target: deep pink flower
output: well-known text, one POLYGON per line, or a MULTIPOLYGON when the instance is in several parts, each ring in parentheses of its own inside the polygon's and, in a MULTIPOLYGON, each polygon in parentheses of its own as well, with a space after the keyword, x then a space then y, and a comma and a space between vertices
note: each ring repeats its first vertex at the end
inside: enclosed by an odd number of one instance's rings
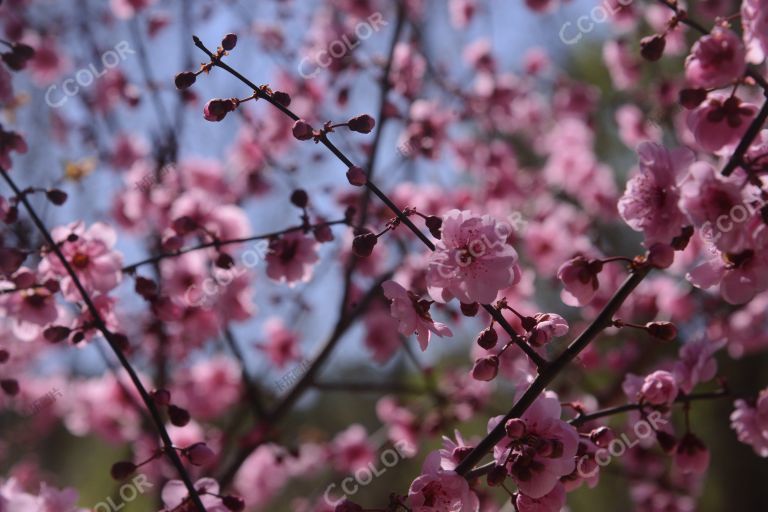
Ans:
POLYGON ((632 229, 643 232, 645 236, 645 245, 649 246, 656 242, 668 243, 679 234, 686 220, 678 205, 679 193, 677 185, 679 178, 693 162, 694 158, 693 152, 685 147, 669 150, 658 144, 647 142, 640 144, 637 150, 641 171, 628 181, 626 190, 618 203, 618 210, 624 220, 632 229))
POLYGON ((532 498, 523 493, 518 494, 515 504, 518 512, 560 512, 565 505, 566 498, 566 494, 564 486, 558 482, 548 494, 536 499, 532 498))
POLYGON ((758 110, 756 106, 742 101, 737 97, 733 96, 726 99, 719 97, 711 97, 699 107, 689 113, 687 117, 687 126, 693 133, 696 143, 703 149, 710 152, 715 152, 727 145, 734 144, 744 135, 758 110))
POLYGON ((428 455, 422 468, 422 474, 412 482, 408 495, 408 504, 413 512, 479 512, 479 502, 477 497, 470 489, 466 480, 453 471, 441 468, 441 455, 439 451, 434 451, 428 455))
MULTIPOLYGON (((559 484, 560 478, 572 473, 575 468, 575 458, 579 442, 579 435, 574 427, 560 419, 561 409, 558 395, 551 391, 544 391, 520 418, 525 424, 525 436, 514 439, 506 436, 494 449, 494 458, 499 465, 503 465, 522 493, 533 500, 539 500, 553 491, 559 484)), ((499 416, 489 420, 488 431, 492 430, 503 418, 499 416)))
POLYGON ((516 251, 507 242, 506 237, 512 232, 510 227, 497 223, 491 216, 476 216, 467 211, 451 210, 443 216, 442 237, 436 244, 436 249, 430 256, 427 273, 427 288, 433 299, 444 303, 455 297, 464 303, 490 303, 496 299, 499 291, 517 283, 521 275, 516 251))
POLYGON ((653 405, 670 405, 676 398, 678 394, 678 386, 674 376, 670 372, 658 370, 646 376, 641 387, 640 392, 641 397, 644 401, 653 405))
POLYGON ((589 303, 593 298, 599 287, 598 275, 602 268, 602 264, 598 261, 592 261, 588 260, 582 256, 578 256, 560 265, 557 274, 558 279, 563 282, 565 288, 561 293, 561 298, 565 304, 573 306, 583 306, 589 303))
MULTIPOLYGON (((106 293, 117 287, 122 278, 122 254, 112 250, 116 241, 116 234, 113 228, 101 222, 95 222, 87 230, 82 222, 76 222, 52 229, 52 237, 61 246, 61 251, 87 292, 106 293), (77 238, 73 241, 68 241, 72 234, 77 238)), ((40 264, 39 271, 45 276, 61 278, 61 291, 68 300, 81 301, 80 294, 64 266, 54 253, 50 252, 40 264)))
POLYGON ((716 27, 709 34, 702 37, 695 43, 685 63, 687 80, 692 86, 709 89, 723 87, 741 78, 746 68, 746 50, 739 36, 729 29, 721 27, 716 27))
POLYGON ((267 268, 266 272, 269 277, 279 282, 283 282, 293 285, 298 282, 306 282, 311 278, 314 263, 319 259, 316 251, 317 243, 311 238, 300 232, 292 232, 272 240, 269 245, 269 251, 266 257, 267 268))
POLYGON ((391 302, 391 315, 399 321, 399 332, 406 336, 416 333, 422 351, 426 350, 432 332, 442 337, 452 337, 452 332, 446 325, 432 320, 429 310, 431 301, 420 299, 414 294, 403 287, 395 281, 389 280, 382 284, 383 293, 391 302))
POLYGON ((340 473, 354 473, 357 469, 365 468, 374 461, 376 450, 371 441, 368 433, 362 425, 357 424, 353 424, 343 431, 338 433, 334 438, 329 447, 335 467, 340 473))
POLYGON ((756 453, 762 457, 768 457, 768 389, 763 389, 753 403, 742 399, 736 400, 734 412, 730 415, 731 423, 731 427, 736 431, 739 441, 750 445, 754 449, 756 453))
POLYGON ((688 431, 678 443, 675 453, 675 462, 677 466, 684 473, 692 473, 701 474, 705 472, 709 465, 710 455, 709 451, 704 443, 696 436, 688 431))
POLYGON ((764 0, 743 0, 741 10, 741 18, 744 35, 744 39, 747 51, 747 60, 752 63, 757 64, 762 63, 768 53, 768 1, 764 0))

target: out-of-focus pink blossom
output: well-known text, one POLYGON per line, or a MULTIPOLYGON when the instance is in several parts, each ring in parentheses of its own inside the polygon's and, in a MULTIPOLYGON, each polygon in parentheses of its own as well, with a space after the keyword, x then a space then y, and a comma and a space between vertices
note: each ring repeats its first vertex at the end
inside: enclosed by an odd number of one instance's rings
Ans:
POLYGON ((746 68, 746 50, 739 36, 729 29, 717 26, 711 33, 700 38, 694 45, 686 61, 686 77, 689 83, 695 87, 711 89, 725 86, 741 78, 746 68))
POLYGON ((742 399, 736 400, 734 412, 730 415, 731 426, 735 431, 740 442, 748 444, 754 449, 756 453, 762 457, 768 457, 768 389, 763 389, 755 401, 749 401, 742 399))
POLYGON ((719 97, 712 97, 687 115, 687 125, 693 134, 696 143, 705 151, 715 152, 728 145, 734 144, 744 135, 757 112, 757 106, 743 102, 737 97, 733 96, 726 99, 719 97))
POLYGON ((676 399, 678 392, 678 386, 674 376, 669 372, 660 370, 647 375, 641 387, 640 392, 641 397, 644 401, 653 405, 669 405, 676 399))
POLYGON ((421 475, 412 482, 408 494, 408 504, 413 512, 479 512, 479 502, 477 497, 470 489, 466 480, 453 471, 441 468, 441 455, 438 450, 428 455, 423 465, 421 475))
POLYGON ((765 0, 743 0, 741 10, 741 19, 744 32, 744 39, 747 51, 747 60, 754 64, 758 64, 762 63, 768 53, 768 2, 765 0))
POLYGON ((277 317, 268 319, 264 326, 264 332, 266 339, 264 343, 260 345, 272 363, 279 368, 283 368, 291 362, 299 359, 300 355, 299 337, 296 333, 286 328, 281 320, 277 317))
POLYGON ((269 249, 266 259, 267 267, 266 272, 270 278, 279 282, 284 282, 292 286, 299 282, 306 282, 311 278, 314 264, 319 259, 316 251, 317 243, 311 238, 300 232, 292 232, 272 240, 269 244, 269 249))
POLYGON ((407 336, 416 333, 422 351, 426 350, 432 332, 442 337, 452 337, 452 332, 447 326, 432 319, 429 310, 431 302, 427 300, 421 299, 393 280, 383 282, 382 287, 384 294, 391 302, 391 315, 399 321, 399 329, 400 333, 407 336))

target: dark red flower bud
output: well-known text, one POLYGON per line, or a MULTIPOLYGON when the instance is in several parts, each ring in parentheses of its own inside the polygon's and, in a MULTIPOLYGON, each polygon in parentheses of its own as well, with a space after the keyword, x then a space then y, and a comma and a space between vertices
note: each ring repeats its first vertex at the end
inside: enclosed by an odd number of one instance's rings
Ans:
POLYGON ((174 405, 169 405, 168 412, 169 418, 172 424, 178 427, 182 427, 188 424, 191 418, 189 412, 186 410, 174 405))
POLYGON ((182 216, 172 221, 171 227, 176 233, 180 235, 184 235, 189 233, 193 231, 198 227, 198 223, 189 216, 182 216))
POLYGON ((673 238, 671 245, 676 251, 680 251, 684 250, 687 246, 694 232, 693 226, 684 226, 680 235, 673 238))
POLYGON ((230 51, 234 49, 237 43, 237 35, 233 33, 229 33, 223 38, 221 44, 222 48, 226 51, 230 51))
POLYGON ((494 355, 480 358, 475 361, 472 371, 472 377, 477 380, 482 381, 490 381, 494 379, 498 373, 499 361, 498 357, 494 355))
POLYGON ((434 216, 427 216, 425 223, 431 234, 434 238, 439 239, 441 238, 441 234, 442 220, 440 217, 434 216))
POLYGON ((51 278, 46 280, 43 284, 43 285, 48 291, 52 293, 56 293, 60 290, 60 286, 58 281, 55 279, 51 278))
POLYGON ((652 62, 657 61, 662 58, 666 43, 666 39, 664 35, 654 34, 656 35, 644 37, 640 42, 642 57, 652 62))
POLYGON ((496 346, 498 340, 498 336, 494 328, 489 327, 481 331, 477 339, 478 345, 487 350, 489 350, 496 346))
POLYGON ((57 189, 51 189, 46 192, 46 196, 53 204, 58 206, 63 204, 66 202, 68 195, 64 191, 57 189))
POLYGON ((356 236, 353 241, 353 252, 359 257, 366 257, 370 256, 376 244, 378 239, 375 234, 369 232, 362 234, 356 236))
POLYGON ((479 304, 475 302, 470 304, 461 303, 460 305, 461 311, 463 315, 468 317, 472 317, 476 316, 479 310, 479 304))
POLYGON ((150 394, 151 397, 157 406, 161 407, 165 407, 169 405, 171 398, 171 394, 169 390, 165 389, 157 389, 151 391, 150 394))
POLYGON ((312 127, 305 121, 299 118, 294 124, 292 131, 293 136, 297 139, 303 141, 312 139, 314 135, 314 131, 312 127))
POLYGON ((50 326, 43 331, 43 335, 46 340, 52 343, 56 343, 64 340, 70 335, 71 329, 65 326, 50 326))
POLYGON ((355 166, 351 166, 347 171, 346 176, 350 184, 354 186, 363 186, 367 183, 367 178, 365 173, 361 167, 355 166))
POLYGON ((130 344, 128 338, 125 334, 119 333, 111 333, 110 340, 114 346, 120 350, 120 351, 125 352, 130 349, 130 344))
POLYGON ((73 334, 72 339, 72 344, 76 344, 84 340, 85 336, 85 335, 83 331, 78 331, 73 334))
POLYGON ((136 471, 137 467, 133 462, 129 461, 120 461, 113 464, 111 468, 110 473, 113 479, 118 480, 122 480, 126 478, 132 474, 136 471))
POLYGON ((646 328, 650 335, 665 341, 674 341, 677 337, 678 331, 675 325, 670 322, 660 321, 658 322, 650 322, 646 324, 646 328))
POLYGON ((227 270, 234 267, 235 263, 233 258, 227 253, 221 252, 218 256, 215 262, 215 266, 219 268, 227 270))
POLYGON ((272 94, 272 99, 279 104, 285 107, 290 106, 291 102, 291 96, 285 92, 279 91, 274 91, 272 94))
POLYGON ((151 300, 157 297, 158 289, 157 283, 154 280, 139 276, 136 278, 135 287, 135 291, 146 300, 151 300))
POLYGON ((196 74, 188 71, 184 71, 176 75, 174 81, 175 85, 178 90, 183 90, 188 88, 192 86, 196 81, 196 74))
POLYGON ((302 189, 298 189, 293 191, 290 197, 290 200, 292 204, 300 208, 306 208, 309 200, 308 195, 306 191, 302 189))
POLYGON ((182 454, 187 457, 190 463, 197 466, 204 466, 215 460, 215 454, 204 442, 198 442, 186 448, 182 451, 182 454))
POLYGON ((375 121, 370 115, 364 114, 353 118, 348 121, 348 128, 352 131, 361 133, 366 134, 371 132, 375 125, 375 121))
POLYGON ((226 496, 222 497, 222 503, 224 507, 233 512, 242 512, 245 508, 245 503, 242 497, 231 495, 226 496))
POLYGON ((204 108, 204 118, 209 121, 216 122, 223 120, 228 113, 236 109, 238 103, 233 99, 212 99, 207 102, 204 108))

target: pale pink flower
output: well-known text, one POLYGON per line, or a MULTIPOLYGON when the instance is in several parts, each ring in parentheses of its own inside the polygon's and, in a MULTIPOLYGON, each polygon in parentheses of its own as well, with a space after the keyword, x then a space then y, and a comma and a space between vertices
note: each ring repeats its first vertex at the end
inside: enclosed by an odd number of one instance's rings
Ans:
POLYGON ((598 275, 602 267, 600 263, 593 263, 582 256, 578 256, 560 265, 557 274, 558 279, 563 282, 565 288, 561 293, 561 298, 565 304, 573 306, 583 306, 592 301, 599 287, 598 275))
MULTIPOLYGON (((533 500, 538 500, 552 492, 559 484, 560 478, 572 473, 575 468, 575 459, 579 442, 579 435, 574 427, 560 419, 561 407, 558 395, 551 391, 547 391, 540 395, 520 418, 525 426, 525 435, 517 439, 506 437, 494 448, 494 458, 498 464, 503 465, 522 493, 533 500)), ((492 430, 504 417, 500 416, 489 419, 488 431, 492 430)))
POLYGON ((477 9, 477 5, 476 0, 449 0, 448 7, 453 26, 459 29, 465 29, 472 19, 477 9))
POLYGON ((316 241, 300 232, 292 232, 278 238, 272 239, 269 244, 269 250, 266 257, 267 266, 266 271, 268 277, 279 282, 284 282, 292 286, 299 282, 307 282, 312 276, 314 263, 319 259, 316 250, 317 245, 316 241))
POLYGON ((678 394, 678 386, 674 376, 670 372, 658 370, 645 377, 640 390, 640 396, 644 401, 653 405, 669 405, 674 402, 678 394))
POLYGON ((709 152, 715 152, 728 145, 734 144, 744 135, 758 110, 756 106, 742 101, 738 97, 733 96, 726 99, 722 97, 711 97, 700 106, 688 113, 686 122, 693 135, 698 146, 709 152))
POLYGON ((77 507, 78 497, 78 491, 72 488, 67 488, 60 490, 41 482, 38 496, 24 491, 21 482, 13 477, 4 482, 0 480, 0 509, 4 512, 33 512, 87 512, 88 509, 77 507))
POLYGON ((649 246, 656 242, 669 243, 674 237, 679 235, 686 220, 678 205, 680 193, 677 184, 679 177, 693 163, 694 157, 693 152, 686 148, 667 149, 657 144, 647 142, 639 145, 637 151, 641 171, 628 181, 626 190, 618 203, 618 210, 623 219, 632 229, 643 232, 645 236, 645 245, 649 246))
POLYGON ((673 373, 680 388, 684 393, 690 393, 697 384, 706 382, 714 378, 717 370, 717 362, 713 356, 721 348, 725 346, 726 339, 711 341, 705 337, 701 337, 693 341, 687 343, 679 350, 679 357, 674 366, 673 373))
POLYGON ((414 294, 403 287, 395 281, 389 280, 382 284, 383 293, 391 302, 391 315, 399 321, 399 333, 408 336, 416 332, 418 341, 423 352, 427 348, 432 332, 442 337, 452 337, 452 332, 447 326, 432 319, 429 311, 431 302, 424 299, 420 299, 414 294))
POLYGON ((433 299, 444 303, 455 297, 465 303, 490 303, 496 299, 499 291, 517 283, 520 279, 521 273, 518 263, 518 255, 512 246, 507 243, 507 237, 512 231, 510 227, 499 223, 489 216, 477 217, 468 211, 451 210, 443 216, 442 237, 436 244, 436 249, 430 256, 427 272, 427 288, 433 299))
POLYGON ((764 389, 760 393, 755 401, 749 401, 741 399, 735 401, 735 411, 730 415, 731 426, 735 431, 739 440, 743 443, 749 444, 760 457, 768 457, 768 389, 764 389))
POLYGON ((283 368, 292 361, 297 361, 301 355, 299 343, 299 338, 297 333, 286 328, 281 319, 274 317, 267 320, 264 326, 264 330, 266 341, 259 346, 266 354, 269 359, 273 363, 279 368, 283 368))
POLYGON ((271 443, 260 445, 245 461, 235 477, 235 487, 240 495, 244 498, 249 507, 257 509, 266 505, 276 496, 287 482, 291 475, 287 466, 285 452, 279 447, 271 443))
MULTIPOLYGON (((106 293, 117 287, 122 278, 122 255, 113 250, 116 240, 116 233, 112 227, 100 222, 95 222, 87 230, 82 222, 75 222, 65 226, 54 228, 51 233, 54 240, 60 244, 61 251, 87 292, 106 293), (73 242, 67 239, 72 235, 77 236, 73 242)), ((67 299, 77 301, 82 300, 76 286, 56 254, 50 252, 40 264, 39 270, 44 276, 61 278, 61 291, 67 299)))
POLYGON ((768 1, 764 0, 743 0, 741 10, 741 16, 748 61, 754 64, 761 64, 768 52, 768 1))
POLYGON ((685 63, 687 81, 695 87, 708 89, 723 87, 741 78, 746 68, 746 50, 739 36, 729 29, 721 27, 715 27, 709 34, 702 37, 695 43, 685 63))
POLYGON ((365 468, 374 461, 376 451, 365 428, 361 425, 357 424, 353 424, 343 431, 338 433, 330 444, 329 448, 335 468, 342 473, 354 473, 357 469, 365 468))
POLYGON ((723 254, 719 252, 690 271, 685 277, 694 285, 704 289, 719 285, 721 295, 726 302, 736 305, 747 303, 760 292, 768 289, 768 255, 763 248, 756 250, 750 249, 738 254, 723 254))
POLYGON ((441 455, 439 451, 434 451, 428 455, 423 465, 421 475, 414 480, 409 488, 408 501, 410 509, 414 512, 479 512, 479 502, 477 497, 470 489, 466 480, 453 471, 441 468, 441 455))
MULTIPOLYGON (((198 480, 194 483, 194 487, 200 494, 200 498, 205 508, 209 512, 228 512, 228 509, 222 504, 221 499, 213 495, 218 494, 220 489, 218 482, 211 478, 203 478, 198 480)), ((161 498, 167 510, 175 510, 184 509, 187 507, 179 507, 184 503, 189 503, 189 494, 185 485, 181 480, 170 480, 164 486, 161 493, 161 498)))

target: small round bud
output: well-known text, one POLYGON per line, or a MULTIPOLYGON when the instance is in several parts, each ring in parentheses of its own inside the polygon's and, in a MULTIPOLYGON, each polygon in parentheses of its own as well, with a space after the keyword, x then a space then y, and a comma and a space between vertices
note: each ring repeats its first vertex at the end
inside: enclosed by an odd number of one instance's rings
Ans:
POLYGON ((308 204, 309 200, 308 193, 302 189, 298 189, 293 191, 290 197, 291 203, 297 207, 302 208, 306 208, 308 204))
POLYGON ((182 427, 188 424, 191 418, 189 412, 186 410, 174 405, 168 405, 168 411, 169 419, 173 425, 178 427, 182 427))
POLYGON ((235 266, 234 260, 228 253, 220 252, 215 262, 215 266, 219 268, 227 270, 235 266))
POLYGON ((55 279, 51 278, 46 280, 43 284, 43 285, 48 291, 52 293, 56 293, 60 290, 60 286, 58 281, 55 279))
POLYGON ((656 35, 646 37, 640 40, 642 58, 653 62, 658 61, 663 55, 666 44, 666 39, 663 35, 655 34, 656 35))
POLYGON ((231 495, 226 496, 222 497, 222 503, 226 509, 235 512, 242 512, 245 508, 245 503, 242 497, 231 495))
POLYGON ((68 195, 64 191, 57 189, 51 189, 46 192, 46 196, 50 202, 55 205, 59 206, 65 203, 67 199, 68 195))
POLYGON ((506 422, 505 427, 506 436, 513 440, 517 440, 522 438, 526 433, 527 429, 525 421, 519 418, 512 418, 506 422))
POLYGON ((196 81, 196 74, 188 71, 183 72, 179 73, 175 76, 174 81, 175 85, 178 90, 183 90, 188 88, 192 86, 196 81))
POLYGON ((72 336, 72 343, 75 344, 79 343, 84 340, 85 336, 84 332, 82 331, 76 331, 72 336))
POLYGON ((353 118, 348 121, 348 126, 350 130, 361 133, 366 134, 371 132, 375 125, 375 121, 370 115, 364 114, 353 118))
POLYGON ((354 186, 362 186, 366 184, 367 178, 365 173, 361 167, 355 166, 351 166, 347 171, 346 176, 350 184, 354 186))
POLYGON ((272 99, 277 103, 285 107, 290 106, 291 102, 291 98, 289 94, 281 91, 274 91, 272 94, 272 99))
POLYGON ((50 326, 43 331, 43 335, 46 340, 52 343, 56 343, 65 340, 69 336, 71 331, 69 327, 63 326, 50 326))
POLYGON ((498 375, 499 360, 496 355, 489 356, 480 358, 475 361, 472 371, 472 376, 475 380, 484 381, 491 381, 498 375))
POLYGON ((498 335, 493 327, 489 327, 481 331, 477 339, 477 342, 479 346, 487 350, 489 350, 496 346, 498 339, 498 335))
POLYGON ((603 426, 590 431, 590 439, 593 443, 599 447, 604 448, 608 446, 608 444, 615 438, 613 431, 607 427, 603 426))
POLYGON ((156 405, 160 407, 165 407, 169 405, 171 398, 171 394, 169 390, 162 388, 161 389, 157 389, 150 392, 150 395, 156 405))
POLYGON ((460 304, 460 308, 463 315, 468 317, 472 317, 476 316, 479 311, 479 304, 475 302, 470 304, 462 303, 460 304))
POLYGON ((113 464, 110 470, 110 473, 113 479, 118 480, 122 480, 126 478, 132 474, 136 471, 137 467, 133 462, 129 461, 120 461, 113 464))
POLYGON ((293 136, 297 139, 304 141, 312 139, 314 135, 314 131, 311 125, 302 119, 298 119, 294 124, 292 131, 293 136))
POLYGON ((237 43, 237 35, 233 33, 229 33, 223 38, 221 44, 222 48, 226 51, 230 51, 234 49, 237 43))
POLYGON ((204 118, 209 121, 214 122, 218 122, 224 119, 227 114, 235 110, 237 106, 237 102, 232 99, 212 99, 207 102, 204 108, 204 118))
POLYGON ((215 458, 215 454, 204 442, 198 442, 182 450, 182 454, 187 457, 190 463, 197 466, 205 466, 212 462, 215 458))
POLYGON ((648 322, 645 327, 648 333, 657 338, 666 341, 674 341, 677 337, 678 332, 677 328, 672 322, 660 321, 658 322, 648 322))
POLYGON ((355 236, 353 243, 353 253, 359 257, 367 257, 371 255, 374 248, 377 243, 378 237, 374 234, 370 232, 355 236))

